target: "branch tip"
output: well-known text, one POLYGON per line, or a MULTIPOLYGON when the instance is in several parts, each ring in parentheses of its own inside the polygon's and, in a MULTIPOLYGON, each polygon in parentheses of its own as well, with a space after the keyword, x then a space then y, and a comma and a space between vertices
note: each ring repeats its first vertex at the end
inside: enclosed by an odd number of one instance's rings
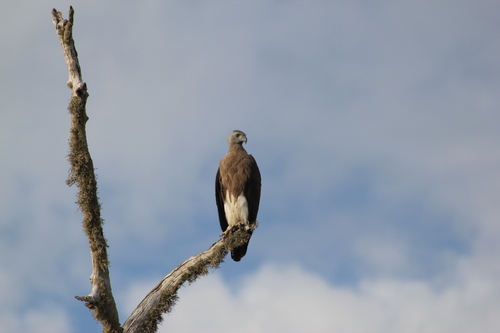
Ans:
POLYGON ((74 20, 74 10, 72 6, 70 6, 69 13, 69 22, 73 24, 74 20))

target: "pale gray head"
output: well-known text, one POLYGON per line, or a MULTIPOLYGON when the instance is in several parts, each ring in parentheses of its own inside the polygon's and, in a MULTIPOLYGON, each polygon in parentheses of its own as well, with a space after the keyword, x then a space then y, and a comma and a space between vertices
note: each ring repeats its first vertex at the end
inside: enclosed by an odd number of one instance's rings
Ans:
POLYGON ((247 138, 245 133, 241 131, 237 130, 235 130, 231 132, 228 137, 228 146, 230 147, 237 144, 240 145, 247 142, 247 138))

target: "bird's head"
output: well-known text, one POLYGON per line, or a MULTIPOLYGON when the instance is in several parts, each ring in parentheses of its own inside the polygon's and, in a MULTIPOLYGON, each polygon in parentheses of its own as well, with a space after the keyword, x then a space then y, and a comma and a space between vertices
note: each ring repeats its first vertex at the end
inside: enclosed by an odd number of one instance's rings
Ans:
POLYGON ((245 133, 239 130, 235 130, 231 132, 228 137, 228 143, 229 147, 230 147, 237 144, 242 145, 242 144, 247 142, 247 138, 245 133))

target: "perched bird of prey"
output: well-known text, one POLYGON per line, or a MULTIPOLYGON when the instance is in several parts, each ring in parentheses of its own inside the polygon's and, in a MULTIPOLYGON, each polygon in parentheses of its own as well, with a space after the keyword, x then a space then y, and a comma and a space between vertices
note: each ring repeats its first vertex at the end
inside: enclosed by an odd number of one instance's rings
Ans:
MULTIPOLYGON (((229 149, 227 155, 222 158, 220 162, 216 177, 216 200, 220 224, 222 231, 224 232, 239 222, 255 222, 257 218, 261 189, 261 178, 259 169, 253 156, 248 154, 241 144, 248 142, 245 133, 236 129, 230 133, 228 137, 228 143, 229 149)), ((240 261, 247 251, 248 242, 233 249, 230 255, 234 261, 240 261)))

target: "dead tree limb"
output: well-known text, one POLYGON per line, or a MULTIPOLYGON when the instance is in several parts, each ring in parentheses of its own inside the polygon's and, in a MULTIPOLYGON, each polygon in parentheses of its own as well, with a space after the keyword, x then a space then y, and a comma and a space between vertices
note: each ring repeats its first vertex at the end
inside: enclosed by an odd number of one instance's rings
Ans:
POLYGON ((121 332, 118 313, 112 293, 109 272, 109 264, 107 252, 107 243, 104 236, 97 192, 97 185, 93 163, 88 149, 85 125, 88 119, 86 112, 86 102, 88 95, 86 83, 83 82, 77 53, 72 35, 72 29, 74 21, 74 9, 70 7, 69 20, 63 20, 62 13, 52 9, 52 19, 63 50, 69 74, 68 87, 72 90, 72 94, 68 109, 71 115, 70 148, 68 158, 71 165, 71 170, 67 182, 69 186, 76 184, 79 189, 77 202, 83 215, 82 224, 89 241, 92 263, 92 273, 90 279, 92 286, 91 293, 87 296, 75 298, 86 302, 86 306, 93 311, 94 318, 103 324, 103 332, 110 333, 121 332))
POLYGON ((257 227, 258 221, 252 224, 244 223, 236 224, 224 237, 215 243, 207 250, 186 260, 164 277, 156 287, 152 289, 146 297, 139 304, 124 324, 124 333, 135 333, 156 332, 158 325, 162 320, 163 313, 169 313, 177 300, 177 292, 186 281, 192 283, 199 277, 208 274, 210 268, 214 269, 218 268, 229 251, 238 246, 248 241, 252 231, 257 227))
POLYGON ((70 174, 67 181, 68 185, 76 184, 79 188, 77 202, 83 215, 82 224, 89 241, 92 263, 92 273, 90 279, 92 286, 91 293, 87 296, 75 296, 79 300, 84 301, 86 306, 93 311, 93 317, 103 325, 103 332, 107 333, 156 332, 164 313, 170 312, 177 299, 177 291, 186 281, 192 284, 198 277, 208 274, 210 269, 217 269, 229 251, 242 244, 247 242, 252 232, 257 226, 259 222, 249 223, 240 223, 224 233, 224 237, 220 239, 207 250, 188 259, 163 278, 157 286, 143 299, 124 324, 123 329, 120 325, 117 308, 112 294, 107 251, 107 242, 104 236, 99 199, 97 193, 97 183, 92 160, 88 149, 85 126, 88 119, 86 112, 86 101, 88 97, 87 86, 83 81, 77 53, 72 35, 74 11, 71 6, 68 20, 62 19, 62 13, 53 8, 52 19, 63 50, 69 74, 68 87, 73 91, 68 109, 71 115, 70 150, 68 157, 71 167, 70 174))

